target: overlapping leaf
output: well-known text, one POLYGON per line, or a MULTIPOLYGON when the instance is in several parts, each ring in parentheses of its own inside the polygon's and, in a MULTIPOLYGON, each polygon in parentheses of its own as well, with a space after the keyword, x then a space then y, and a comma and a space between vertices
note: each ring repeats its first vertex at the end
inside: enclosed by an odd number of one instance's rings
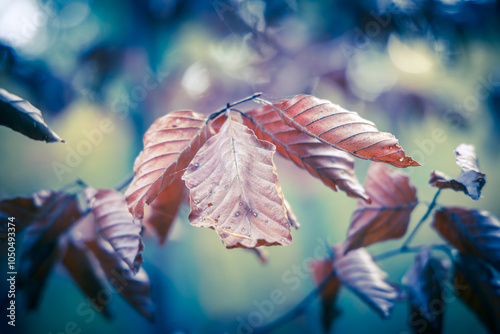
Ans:
POLYGON ((454 282, 458 296, 474 311, 481 321, 485 324, 489 331, 493 334, 500 332, 500 280, 497 279, 494 272, 484 263, 480 259, 473 255, 465 255, 461 254, 459 259, 455 264, 455 269, 454 282))
POLYGON ((281 114, 285 123, 323 142, 336 148, 347 152, 358 158, 387 163, 402 168, 414 166, 420 165, 410 157, 406 156, 398 141, 392 134, 379 131, 373 122, 364 119, 355 112, 348 111, 341 107, 326 100, 322 100, 310 95, 297 95, 291 99, 279 101, 274 104, 274 108, 281 114))
POLYGON ((403 283, 409 291, 409 303, 412 311, 413 321, 410 322, 414 327, 416 333, 441 333, 443 322, 445 304, 443 300, 443 294, 444 284, 448 276, 448 268, 442 260, 431 257, 429 248, 422 248, 420 252, 415 256, 415 261, 403 278, 403 283), (438 310, 435 305, 440 305, 438 310))
MULTIPOLYGON (((306 170, 313 176, 318 178, 326 185, 335 191, 339 188, 352 197, 368 200, 368 196, 363 187, 359 182, 354 172, 354 159, 346 153, 320 141, 284 123, 280 116, 272 106, 264 106, 245 113, 248 117, 243 118, 246 125, 254 130, 257 137, 262 140, 266 140, 273 143, 276 147, 278 153, 284 157, 292 161, 298 166, 306 170)), ((284 104, 278 103, 274 105, 280 109, 285 109, 284 104)))
POLYGON ((156 120, 144 135, 144 149, 139 155, 134 165, 134 178, 125 194, 129 209, 133 216, 138 219, 142 219, 144 214, 144 204, 151 204, 158 194, 170 184, 178 174, 182 173, 198 150, 203 145, 210 135, 210 128, 206 126, 206 119, 203 115, 190 111, 177 111, 168 114, 156 120))
POLYGON ((484 259, 489 262, 498 270, 500 270, 500 224, 499 220, 488 212, 483 210, 470 210, 459 207, 449 207, 440 210, 435 213, 434 221, 432 226, 440 233, 440 235, 454 246, 462 253, 475 255, 484 259))
POLYGON ((462 171, 456 179, 451 179, 443 173, 438 171, 433 171, 429 183, 433 186, 443 189, 451 188, 456 191, 461 191, 470 196, 472 199, 477 200, 480 198, 482 188, 485 184, 485 175, 479 171, 478 162, 474 147, 471 145, 461 144, 455 149, 456 157, 456 162, 459 167, 461 167, 462 171))
POLYGON ((140 236, 141 228, 140 223, 135 222, 127 207, 125 200, 122 194, 115 190, 87 188, 84 191, 93 213, 98 229, 102 235, 113 247, 116 251, 130 267, 134 273, 138 271, 143 262, 142 255, 143 244, 140 236))
POLYGON ((408 176, 385 165, 377 163, 372 163, 369 168, 366 180, 364 186, 372 202, 368 203, 360 200, 352 217, 346 240, 346 251, 361 247, 367 246, 374 243, 386 240, 399 238, 405 234, 410 220, 410 215, 418 202, 416 193, 416 189, 410 182, 408 176))
POLYGON ((102 240, 92 240, 85 243, 94 254, 98 260, 105 274, 109 281, 114 287, 124 298, 129 303, 140 313, 149 320, 154 320, 154 305, 151 296, 151 287, 148 275, 142 267, 135 275, 120 257, 114 252, 112 247, 106 242, 102 240))
POLYGON ((343 284, 356 294, 383 317, 386 318, 389 316, 393 306, 399 294, 396 288, 386 282, 387 274, 380 269, 373 260, 370 254, 364 248, 360 248, 349 252, 342 256, 343 251, 339 248, 335 253, 334 265, 335 273, 339 280, 343 284))
POLYGON ((29 102, 3 89, 0 89, 0 125, 8 127, 32 139, 50 142, 64 142, 54 131, 50 129, 43 119, 41 111, 36 108, 29 102))
POLYGON ((180 207, 185 198, 185 192, 186 188, 180 174, 178 174, 170 185, 165 188, 155 199, 151 204, 151 210, 144 218, 143 223, 146 227, 154 230, 160 241, 162 246, 165 242, 172 224, 176 217, 180 207))
POLYGON ((81 241, 73 238, 69 238, 64 256, 62 262, 64 266, 77 284, 93 304, 96 309, 103 313, 106 317, 110 317, 111 315, 109 311, 109 300, 101 298, 100 294, 107 289, 106 278, 102 275, 101 271, 97 270, 95 261, 86 245, 81 241))
POLYGON ((262 245, 288 245, 291 241, 290 226, 279 185, 273 158, 275 151, 274 145, 268 142, 259 140, 249 128, 228 118, 217 135, 211 137, 198 152, 191 162, 183 177, 190 192, 191 212, 189 217, 192 225, 215 229, 227 247, 254 247, 262 245))
MULTIPOLYGON (((335 305, 339 289, 341 284, 337 277, 334 277, 329 280, 320 292, 322 307, 322 323, 325 334, 326 333, 330 332, 333 321, 339 313, 335 305)), ((332 259, 326 259, 322 260, 318 260, 311 262, 310 267, 316 284, 319 285, 328 277, 333 274, 333 263, 332 259)))

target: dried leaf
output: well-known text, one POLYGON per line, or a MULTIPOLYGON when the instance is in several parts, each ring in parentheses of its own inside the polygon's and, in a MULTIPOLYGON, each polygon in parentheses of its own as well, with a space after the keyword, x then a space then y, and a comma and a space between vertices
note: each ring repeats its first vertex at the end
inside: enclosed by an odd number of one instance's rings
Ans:
MULTIPOLYGON (((363 187, 359 182, 354 171, 354 159, 346 153, 320 141, 284 123, 279 114, 270 106, 263 106, 263 107, 248 111, 243 119, 246 125, 254 130, 257 137, 262 140, 266 140, 273 143, 280 154, 322 181, 326 185, 335 191, 339 188, 344 191, 350 196, 356 198, 369 199, 363 187)), ((285 109, 284 104, 278 103, 274 105, 280 109, 285 109)))
POLYGON ((178 175, 171 184, 164 189, 155 199, 151 204, 151 211, 145 217, 143 221, 144 226, 155 231, 160 240, 160 244, 164 245, 170 228, 176 217, 180 207, 185 198, 186 188, 184 182, 181 178, 181 175, 178 175))
POLYGON ((82 241, 70 238, 68 242, 62 262, 66 269, 80 288, 93 304, 95 308, 101 312, 107 317, 111 316, 108 305, 108 301, 100 297, 100 293, 107 289, 106 279, 95 260, 92 256, 90 251, 82 241))
MULTIPOLYGON (((338 294, 341 284, 337 277, 333 277, 323 288, 320 293, 322 308, 322 323, 325 334, 326 333, 330 332, 333 322, 340 312, 335 305, 338 294)), ((315 260, 310 263, 310 267, 313 274, 314 280, 317 285, 324 281, 327 277, 331 275, 333 271, 333 261, 330 259, 325 259, 323 260, 315 260)))
POLYGON ((20 258, 17 283, 20 290, 24 290, 27 300, 27 306, 29 309, 36 308, 47 278, 50 273, 53 266, 62 256, 62 252, 59 243, 60 238, 72 225, 76 221, 81 217, 81 211, 78 205, 78 201, 76 196, 63 193, 52 193, 49 205, 36 215, 36 221, 31 223, 26 229, 23 247, 23 251, 20 258))
POLYGON ((489 262, 498 270, 500 270, 500 249, 498 246, 500 243, 500 223, 497 218, 486 211, 482 210, 470 210, 459 207, 449 207, 440 210, 435 213, 433 228, 437 230, 441 236, 458 249, 462 254, 471 254, 480 257, 489 262))
POLYGON ((450 188, 456 191, 462 191, 473 199, 478 200, 481 194, 481 190, 485 184, 485 175, 479 171, 478 162, 474 147, 471 145, 461 144, 455 149, 456 157, 456 164, 463 170, 456 179, 451 179, 441 172, 437 171, 432 172, 429 183, 433 186, 443 189, 450 188))
MULTIPOLYGON (((290 205, 288 201, 283 197, 283 203, 286 210, 286 213, 291 226, 295 228, 295 229, 299 229, 300 225, 300 224, 296 216, 292 210, 290 205)), ((278 188, 278 192, 281 193, 282 193, 281 188, 278 188)))
POLYGON ((149 278, 143 267, 134 275, 119 255, 114 252, 112 247, 106 242, 102 240, 93 240, 86 243, 88 247, 94 254, 97 258, 105 274, 109 281, 114 287, 124 298, 129 303, 140 313, 149 320, 154 320, 154 305, 151 296, 151 288, 149 278))
POLYGON ((142 219, 144 214, 144 205, 149 204, 172 182, 178 174, 182 173, 198 150, 205 142, 211 134, 210 129, 205 123, 206 119, 203 115, 190 111, 177 111, 168 114, 156 120, 144 135, 144 149, 139 155, 134 165, 134 178, 125 194, 129 209, 133 216, 137 219, 142 219))
POLYGON ((341 107, 326 100, 322 100, 310 95, 297 95, 291 99, 279 101, 274 104, 274 108, 280 112, 285 123, 317 139, 322 142, 349 153, 358 158, 387 163, 402 168, 420 165, 410 157, 406 156, 397 139, 391 133, 379 132, 374 123, 364 119, 355 112, 348 111, 341 107))
POLYGON ((127 207, 124 196, 119 192, 115 190, 87 188, 84 191, 93 214, 99 231, 104 238, 108 241, 128 265, 135 274, 143 264, 142 254, 143 244, 140 236, 141 228, 140 223, 135 222, 127 207))
POLYGON ((449 267, 441 260, 431 257, 430 249, 425 247, 415 256, 415 261, 404 276, 402 280, 409 292, 409 304, 411 308, 414 321, 410 322, 414 327, 416 333, 441 333, 443 322, 445 302, 443 301, 444 283, 447 280, 449 267), (437 304, 441 307, 436 307, 437 304))
POLYGON ((348 254, 342 256, 342 251, 335 251, 334 267, 336 275, 342 284, 343 284, 357 295, 383 317, 388 318, 394 304, 399 294, 396 288, 386 282, 387 274, 380 269, 373 260, 370 254, 364 248, 360 248, 346 253, 348 254))
POLYGON ((8 127, 15 131, 19 132, 32 139, 48 142, 64 142, 54 131, 50 129, 43 119, 41 111, 33 106, 31 103, 3 89, 0 89, 0 125, 8 127))
POLYGON ((454 282, 458 295, 476 314, 492 334, 500 332, 500 280, 497 279, 495 273, 480 259, 475 256, 461 254, 459 259, 455 264, 455 271, 454 282))
POLYGON ((372 163, 369 168, 364 186, 369 196, 372 200, 372 204, 360 200, 352 217, 346 240, 347 247, 346 251, 365 246, 378 242, 402 237, 406 232, 410 219, 410 215, 418 202, 416 192, 416 188, 411 184, 408 176, 385 165, 377 163, 372 163))
POLYGON ((291 243, 290 225, 284 204, 273 159, 275 148, 273 144, 259 140, 249 128, 228 118, 218 134, 209 139, 192 160, 183 177, 190 192, 191 212, 189 218, 193 226, 214 228, 228 248, 237 247, 246 247, 251 248, 263 245, 286 245, 291 243))

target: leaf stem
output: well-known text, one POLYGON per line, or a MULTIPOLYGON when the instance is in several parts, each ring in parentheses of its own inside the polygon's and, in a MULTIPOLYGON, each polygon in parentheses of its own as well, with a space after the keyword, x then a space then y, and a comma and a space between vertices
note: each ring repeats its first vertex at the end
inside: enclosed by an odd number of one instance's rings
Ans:
POLYGON ((218 111, 213 113, 208 117, 207 122, 215 118, 224 112, 228 109, 243 103, 256 99, 264 93, 260 92, 259 93, 255 93, 252 95, 230 104, 229 102, 226 106, 226 107, 218 111))
POLYGON ((131 183, 134 177, 134 173, 132 172, 131 174, 127 176, 125 180, 116 187, 115 186, 115 190, 120 191, 124 189, 129 183, 131 183))

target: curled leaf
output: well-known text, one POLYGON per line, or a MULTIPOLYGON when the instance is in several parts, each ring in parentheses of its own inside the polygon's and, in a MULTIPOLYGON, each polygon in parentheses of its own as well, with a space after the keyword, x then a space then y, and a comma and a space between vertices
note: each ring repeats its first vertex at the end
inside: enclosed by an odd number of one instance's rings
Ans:
POLYGON ((498 270, 500 270, 500 249, 498 246, 500 243, 500 224, 499 220, 488 212, 483 210, 470 210, 459 207, 447 207, 436 212, 434 217, 433 228, 437 230, 441 236, 458 249, 461 253, 475 255, 487 261, 498 270))
POLYGON ((285 123, 310 136, 322 142, 349 153, 358 158, 387 163, 402 168, 420 165, 410 157, 406 156, 398 141, 392 134, 378 131, 374 123, 364 119, 355 112, 349 111, 326 100, 322 100, 310 95, 297 95, 291 99, 279 101, 273 104, 274 108, 281 114, 285 123))
POLYGON ((275 148, 273 144, 259 140, 249 128, 236 122, 229 117, 216 135, 209 139, 192 160, 183 177, 190 192, 191 212, 189 218, 192 225, 215 229, 228 248, 237 247, 246 247, 251 248, 263 245, 286 245, 291 243, 290 225, 284 204, 273 159, 275 148))
POLYGON ((130 267, 134 273, 138 271, 143 262, 142 255, 143 244, 140 236, 141 228, 140 223, 136 223, 128 210, 125 199, 121 193, 115 190, 87 188, 84 191, 93 214, 99 231, 102 235, 113 247, 116 251, 130 267))
POLYGON ((142 267, 135 275, 124 262, 119 255, 114 252, 112 247, 106 242, 102 240, 92 240, 85 243, 94 254, 98 260, 106 276, 117 292, 121 294, 124 298, 129 303, 140 313, 149 320, 154 320, 154 305, 151 296, 151 287, 148 275, 142 267))
POLYGON ((396 239, 401 237, 406 233, 410 219, 410 214, 418 203, 416 192, 416 188, 411 184, 408 176, 385 165, 377 163, 372 163, 369 168, 364 185, 368 195, 372 200, 371 204, 360 200, 352 216, 351 224, 348 230, 346 244, 346 251, 361 247, 364 247, 374 243, 391 239, 396 239))
POLYGON ((0 124, 20 133, 32 139, 48 142, 64 142, 54 131, 50 129, 43 119, 41 111, 33 106, 31 103, 3 89, 0 89, 0 124))
MULTIPOLYGON (((318 140, 286 124, 272 106, 264 106, 247 112, 243 119, 246 125, 254 130, 257 137, 262 140, 266 140, 274 144, 278 153, 293 162, 298 166, 306 170, 313 176, 318 178, 326 185, 335 191, 339 188, 344 191, 350 196, 356 198, 369 199, 363 187, 359 182, 354 171, 354 160, 348 154, 318 140)), ((275 106, 280 109, 285 109, 282 103, 276 103, 275 106)))
POLYGON ((486 326, 492 334, 500 332, 500 280, 497 279, 495 273, 480 259, 475 256, 461 254, 455 265, 454 284, 458 295, 472 311, 474 311, 479 318, 486 326))
POLYGON ((443 173, 438 171, 433 171, 429 182, 432 186, 444 189, 450 188, 456 191, 462 191, 476 201, 480 198, 482 188, 485 184, 485 175, 479 171, 478 162, 474 147, 471 145, 461 144, 455 149, 457 165, 462 168, 462 171, 456 179, 451 179, 443 173))
POLYGON ((376 311, 384 318, 388 318, 394 304, 399 294, 396 288, 386 282, 387 274, 380 269, 373 260, 370 254, 364 248, 360 248, 349 252, 345 255, 341 255, 342 251, 335 251, 334 267, 336 275, 342 284, 346 286, 376 311))
POLYGON ((156 120, 146 132, 143 139, 144 149, 139 155, 134 164, 134 178, 125 194, 129 209, 135 219, 142 219, 144 215, 144 205, 149 204, 174 180, 178 173, 182 173, 198 150, 205 142, 211 134, 210 128, 206 126, 206 119, 203 115, 190 111, 177 111, 168 114, 156 120))

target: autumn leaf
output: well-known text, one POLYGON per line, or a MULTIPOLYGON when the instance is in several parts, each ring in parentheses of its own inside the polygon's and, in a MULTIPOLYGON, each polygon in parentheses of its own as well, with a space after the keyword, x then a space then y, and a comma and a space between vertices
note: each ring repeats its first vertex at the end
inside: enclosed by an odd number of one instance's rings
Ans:
POLYGON ((159 239, 161 245, 164 245, 170 228, 176 217, 180 207, 185 198, 186 188, 184 182, 181 178, 181 175, 177 175, 171 184, 164 189, 155 199, 151 204, 151 209, 149 213, 145 215, 143 222, 145 227, 154 230, 159 239))
POLYGON ((461 254, 455 265, 454 283, 458 295, 472 311, 474 311, 478 317, 486 326, 491 334, 500 333, 500 281, 492 270, 479 258, 473 255, 467 255, 461 254))
POLYGON ((98 267, 98 264, 84 242, 73 238, 69 238, 64 256, 62 262, 64 266, 80 288, 89 299, 97 310, 107 317, 111 316, 108 305, 109 304, 107 299, 101 298, 100 294, 107 289, 106 277, 104 277, 98 267))
POLYGON ((485 175, 479 171, 478 162, 474 147, 471 145, 461 144, 455 149, 456 157, 456 164, 463 170, 456 179, 451 179, 443 173, 438 171, 433 171, 429 182, 432 186, 444 189, 450 188, 456 191, 461 191, 475 200, 479 199, 481 194, 481 190, 485 184, 485 175))
POLYGON ((409 292, 409 302, 412 312, 410 325, 412 324, 416 333, 441 333, 443 323, 445 302, 443 300, 445 286, 445 282, 448 278, 448 274, 449 268, 441 259, 433 258, 428 247, 423 247, 416 256, 413 264, 406 273, 402 280, 409 292), (441 305, 437 309, 436 305, 441 305))
POLYGON ((437 230, 441 236, 455 247, 462 253, 475 255, 487 261, 498 270, 500 270, 500 249, 498 246, 500 243, 500 223, 497 218, 486 211, 482 210, 471 210, 458 207, 447 207, 436 212, 434 217, 433 228, 437 230))
MULTIPOLYGON (((268 141, 274 144, 278 153, 285 158, 290 160, 300 167, 306 170, 313 176, 318 178, 326 185, 335 191, 339 188, 344 191, 350 196, 356 198, 369 199, 363 187, 359 182, 354 171, 354 160, 348 154, 318 140, 284 123, 279 114, 270 106, 264 106, 245 113, 243 119, 245 124, 249 127, 254 130, 256 135, 259 139, 268 141)), ((286 108, 282 104, 278 103, 274 105, 280 109, 286 108)))
MULTIPOLYGON (((322 323, 325 334, 326 333, 330 332, 331 328, 333 322, 340 312, 335 305, 341 284, 337 277, 332 277, 322 289, 320 293, 322 308, 322 323)), ((320 285, 323 281, 333 273, 333 263, 332 259, 325 259, 321 260, 315 260, 310 263, 310 268, 313 274, 313 277, 316 285, 320 285)))
POLYGON ((209 139, 192 160, 183 177, 190 192, 191 212, 189 218, 192 225, 215 229, 228 248, 237 247, 246 247, 251 248, 263 245, 286 245, 291 243, 290 225, 283 202, 283 195, 280 191, 276 169, 273 160, 275 146, 268 142, 259 140, 250 129, 229 117, 216 135, 209 139))
POLYGON ((387 274, 378 267, 369 253, 363 247, 349 252, 345 255, 341 255, 343 252, 340 246, 335 252, 334 265, 335 273, 340 282, 347 287, 377 312, 384 318, 388 318, 394 304, 399 294, 396 288, 386 282, 387 274))
POLYGON ((370 203, 360 200, 352 216, 351 224, 348 230, 346 244, 346 251, 391 239, 396 239, 401 237, 406 233, 410 219, 410 214, 418 203, 416 192, 416 188, 411 184, 408 176, 385 165, 377 163, 372 163, 369 168, 364 185, 368 195, 373 201, 370 203))
POLYGON ((85 188, 84 192, 95 219, 97 227, 102 236, 111 244, 116 251, 124 260, 134 273, 138 271, 141 266, 143 261, 142 254, 143 245, 140 234, 142 228, 140 223, 135 222, 127 207, 124 196, 119 192, 115 190, 85 188))
POLYGON ((117 292, 121 294, 125 300, 137 310, 141 314, 149 320, 154 320, 154 305, 151 296, 151 287, 148 275, 142 267, 135 275, 129 268, 119 255, 115 253, 111 245, 103 240, 91 240, 86 242, 87 246, 97 258, 106 276, 117 292))
POLYGON ((36 108, 29 102, 3 89, 0 89, 0 124, 20 133, 32 139, 48 142, 64 142, 54 131, 50 129, 43 119, 41 111, 36 108))
POLYGON ((182 173, 198 150, 211 134, 210 128, 206 126, 206 119, 203 115, 190 111, 177 111, 168 114, 156 120, 144 135, 144 149, 139 155, 134 165, 134 178, 125 194, 126 200, 130 211, 135 219, 142 219, 144 215, 144 204, 150 205, 159 193, 165 189, 175 178, 178 174, 182 173))
POLYGON ((28 309, 36 308, 46 280, 54 265, 63 255, 59 240, 81 216, 81 212, 76 195, 72 195, 60 192, 62 193, 52 193, 50 204, 43 208, 36 216, 36 221, 30 223, 26 230, 24 239, 23 250, 20 259, 17 281, 19 289, 24 291, 27 301, 27 305, 28 309))
POLYGON ((310 95, 297 95, 291 99, 279 101, 273 104, 275 110, 280 113, 285 123, 310 136, 322 142, 349 153, 358 158, 387 163, 402 168, 420 165, 410 157, 406 156, 398 141, 392 134, 379 131, 373 122, 365 120, 355 112, 349 111, 326 100, 322 100, 310 95))

